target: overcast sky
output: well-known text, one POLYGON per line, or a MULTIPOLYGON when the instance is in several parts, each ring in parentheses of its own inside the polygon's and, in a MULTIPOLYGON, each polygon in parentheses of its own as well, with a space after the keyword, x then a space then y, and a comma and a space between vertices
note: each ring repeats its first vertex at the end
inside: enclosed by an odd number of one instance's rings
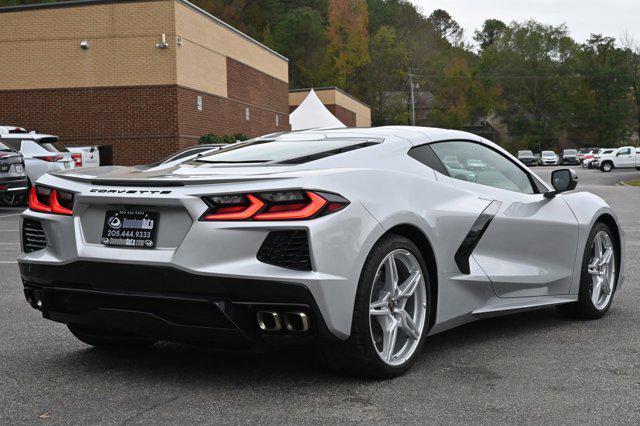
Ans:
POLYGON ((640 0, 410 0, 419 7, 424 14, 429 15, 434 9, 443 9, 449 12, 452 16, 465 30, 465 39, 471 42, 474 30, 481 27, 485 19, 496 18, 508 23, 514 20, 523 21, 532 18, 543 23, 556 25, 566 23, 573 38, 580 42, 585 41, 591 33, 598 33, 618 39, 625 30, 634 35, 636 39, 640 39, 640 0))

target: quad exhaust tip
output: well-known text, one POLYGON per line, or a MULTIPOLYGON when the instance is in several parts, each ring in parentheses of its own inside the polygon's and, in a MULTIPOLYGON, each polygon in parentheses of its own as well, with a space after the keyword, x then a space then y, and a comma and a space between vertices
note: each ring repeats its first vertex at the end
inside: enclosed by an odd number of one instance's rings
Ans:
POLYGON ((310 324, 309 318, 306 313, 299 311, 284 312, 283 315, 276 311, 258 311, 256 315, 257 322, 260 330, 270 332, 278 332, 283 330, 283 328, 290 332, 301 333, 309 332, 310 324))

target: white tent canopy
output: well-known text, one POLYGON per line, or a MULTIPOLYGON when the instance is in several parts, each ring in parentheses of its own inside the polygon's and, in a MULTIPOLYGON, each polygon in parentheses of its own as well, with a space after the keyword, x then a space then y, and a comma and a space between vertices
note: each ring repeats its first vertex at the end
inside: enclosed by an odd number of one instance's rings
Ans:
POLYGON ((302 103, 290 114, 289 120, 293 131, 316 128, 342 128, 347 127, 327 109, 318 97, 314 90, 312 89, 302 103))

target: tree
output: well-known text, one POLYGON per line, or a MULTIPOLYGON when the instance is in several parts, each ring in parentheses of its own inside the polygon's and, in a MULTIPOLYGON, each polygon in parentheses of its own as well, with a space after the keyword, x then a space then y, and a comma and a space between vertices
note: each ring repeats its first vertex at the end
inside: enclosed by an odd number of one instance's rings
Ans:
POLYGON ((627 63, 627 58, 624 51, 616 46, 614 38, 597 35, 592 35, 585 43, 580 46, 578 57, 578 70, 582 78, 582 83, 589 96, 590 103, 584 116, 578 118, 580 122, 589 124, 594 134, 594 144, 598 146, 615 146, 630 134, 628 124, 631 118, 632 107, 627 96, 631 85, 631 77, 627 63))
POLYGON ((329 0, 328 13, 328 26, 327 31, 329 42, 329 52, 335 60, 336 76, 336 84, 346 90, 350 89, 351 83, 350 78, 356 69, 366 64, 369 60, 368 41, 368 15, 366 3, 362 0, 329 0))
POLYGON ((638 139, 637 142, 640 142, 640 43, 632 36, 627 33, 622 36, 622 45, 627 59, 628 73, 630 78, 631 92, 635 108, 635 117, 636 131, 638 139))
POLYGON ((307 7, 302 7, 291 11, 274 27, 274 49, 290 58, 290 85, 295 88, 319 86, 331 84, 332 78, 330 71, 331 59, 327 52, 328 39, 321 15, 314 9, 307 7))
POLYGON ((394 124, 406 121, 406 107, 404 102, 395 95, 402 84, 409 64, 408 51, 402 42, 397 39, 396 31, 393 27, 385 25, 379 28, 370 41, 370 54, 371 60, 364 72, 367 91, 367 98, 372 109, 372 120, 375 125, 394 124))
POLYGON ((429 17, 428 20, 433 26, 435 30, 440 36, 443 39, 447 41, 452 45, 457 45, 461 44, 464 32, 464 31, 457 22, 453 19, 449 13, 441 9, 435 9, 429 17))
POLYGON ((474 36, 474 40, 479 43, 481 50, 484 50, 495 43, 505 31, 507 27, 505 23, 500 20, 494 19, 488 19, 484 21, 483 26, 481 30, 476 30, 474 36))

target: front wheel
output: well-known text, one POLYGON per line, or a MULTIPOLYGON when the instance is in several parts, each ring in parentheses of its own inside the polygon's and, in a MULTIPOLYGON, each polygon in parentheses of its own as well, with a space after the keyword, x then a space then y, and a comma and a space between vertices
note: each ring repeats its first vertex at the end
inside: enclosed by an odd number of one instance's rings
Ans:
POLYGON ((613 169, 613 165, 611 162, 607 161, 608 162, 604 162, 601 166, 601 171, 604 172, 609 172, 613 169))
POLYGON ((617 266, 617 260, 619 255, 611 229, 605 223, 599 222, 594 225, 591 231, 584 251, 578 301, 567 305, 561 305, 557 308, 564 314, 587 319, 595 319, 603 317, 609 309, 616 289, 618 275, 617 266))
POLYGON ((397 377, 407 371, 415 361, 422 348, 429 325, 429 315, 431 311, 430 286, 427 267, 417 247, 410 240, 398 235, 390 235, 377 243, 367 258, 360 277, 354 308, 351 336, 344 342, 335 346, 324 348, 323 355, 328 367, 341 373, 380 379, 397 377))

